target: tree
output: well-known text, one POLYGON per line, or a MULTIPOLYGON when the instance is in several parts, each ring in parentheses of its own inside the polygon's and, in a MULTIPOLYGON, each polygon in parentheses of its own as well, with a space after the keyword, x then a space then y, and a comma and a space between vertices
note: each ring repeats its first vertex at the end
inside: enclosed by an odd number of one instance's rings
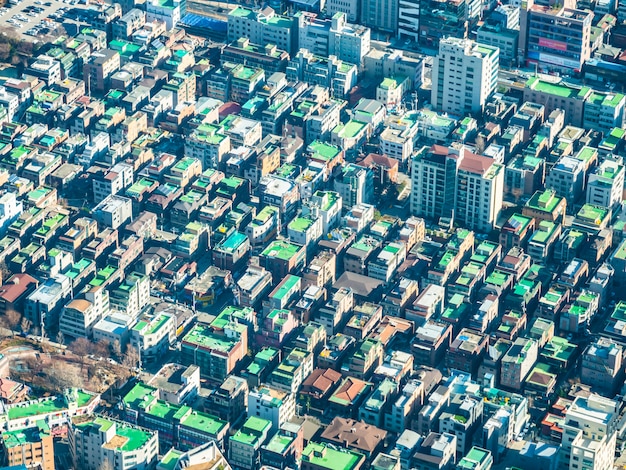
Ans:
POLYGON ((63 345, 64 341, 64 335, 60 330, 57 334, 56 338, 56 342, 59 344, 63 345))
POLYGON ((20 324, 21 331, 25 334, 28 334, 32 325, 32 323, 25 317, 23 317, 20 324))
POLYGON ((91 353, 92 349, 92 343, 88 339, 84 337, 80 337, 75 340, 70 346, 70 348, 79 358, 81 362, 81 365, 84 365, 87 356, 91 353))
POLYGON ((12 335, 14 335, 15 331, 20 323, 22 319, 20 313, 13 309, 7 309, 5 316, 5 321, 8 328, 12 330, 12 335))
POLYGON ((123 359, 122 364, 129 368, 133 368, 137 367, 139 359, 139 354, 136 348, 130 345, 129 345, 123 359))
POLYGON ((69 388, 79 387, 83 384, 81 378, 78 374, 76 368, 64 362, 56 361, 45 371, 49 385, 52 389, 58 393, 60 393, 69 388))
POLYGON ((94 353, 95 354, 99 357, 101 357, 105 358, 110 357, 110 343, 108 340, 102 339, 93 345, 93 349, 94 353))
POLYGON ((116 338, 111 345, 111 349, 112 353, 117 360, 121 359, 122 354, 120 341, 116 338))

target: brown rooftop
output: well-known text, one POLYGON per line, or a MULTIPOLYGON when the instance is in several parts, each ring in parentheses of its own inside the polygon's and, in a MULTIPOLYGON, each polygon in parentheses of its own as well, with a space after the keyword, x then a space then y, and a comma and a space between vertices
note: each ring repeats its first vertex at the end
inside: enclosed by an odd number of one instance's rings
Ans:
POLYGON ((325 430, 321 436, 322 439, 339 444, 348 448, 352 448, 364 451, 368 453, 374 452, 386 437, 387 432, 374 426, 361 421, 358 422, 352 419, 348 419, 336 417, 325 430))

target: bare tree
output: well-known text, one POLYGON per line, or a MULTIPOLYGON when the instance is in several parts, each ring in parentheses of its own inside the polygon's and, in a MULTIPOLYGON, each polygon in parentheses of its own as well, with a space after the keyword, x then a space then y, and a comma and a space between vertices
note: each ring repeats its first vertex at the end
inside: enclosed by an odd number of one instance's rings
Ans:
POLYGON ((114 355, 115 359, 120 359, 122 355, 121 346, 121 342, 117 339, 115 339, 111 345, 112 354, 114 355))
POLYGON ((22 318, 19 312, 13 309, 7 309, 5 316, 5 321, 8 328, 12 330, 12 335, 14 335, 15 331, 21 323, 22 318))
POLYGON ((6 317, 0 317, 0 337, 5 338, 12 336, 12 331, 11 333, 9 326, 8 328, 8 323, 6 317))
POLYGON ((139 359, 139 354, 137 350, 133 345, 129 345, 123 359, 122 364, 129 368, 133 368, 137 367, 139 359))
POLYGON ((79 358, 82 366, 85 363, 87 356, 91 353, 93 345, 87 338, 83 337, 76 339, 70 346, 70 348, 79 358))
POLYGON ((63 345, 64 343, 64 334, 60 331, 59 331, 56 336, 56 342, 59 344, 63 345))
POLYGON ((110 357, 110 343, 108 340, 102 339, 93 345, 93 350, 94 352, 97 356, 105 358, 110 357))
POLYGON ((45 371, 48 382, 51 388, 58 393, 62 392, 66 389, 75 387, 79 387, 82 385, 82 381, 78 373, 76 368, 64 362, 56 361, 45 371))
POLYGON ((25 317, 23 317, 20 324, 21 331, 25 334, 26 334, 29 332, 32 325, 32 323, 25 317))

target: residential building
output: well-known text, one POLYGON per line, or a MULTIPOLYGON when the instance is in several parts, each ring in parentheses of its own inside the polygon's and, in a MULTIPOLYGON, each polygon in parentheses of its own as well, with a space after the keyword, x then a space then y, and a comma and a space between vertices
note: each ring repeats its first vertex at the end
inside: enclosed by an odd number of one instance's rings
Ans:
POLYGON ((265 386, 250 391, 248 395, 248 417, 256 416, 271 422, 272 430, 277 431, 295 415, 295 394, 265 386))
POLYGON ((594 205, 608 208, 615 210, 622 201, 624 186, 624 165, 616 160, 607 158, 590 174, 587 183, 587 192, 586 203, 594 205))
POLYGON ((254 10, 240 6, 232 10, 228 14, 228 41, 233 42, 240 38, 245 37, 255 44, 272 44, 292 55, 297 52, 297 24, 294 18, 284 16, 277 14, 272 8, 268 7, 258 10, 254 10))
POLYGON ((43 422, 42 425, 35 426, 13 431, 7 431, 2 433, 2 444, 6 461, 11 468, 40 468, 43 470, 55 470, 54 455, 53 438, 47 425, 43 422))
POLYGON ((76 467, 87 470, 97 470, 103 466, 105 461, 115 470, 122 470, 128 468, 132 465, 142 468, 149 468, 156 464, 158 452, 157 431, 152 431, 96 414, 82 417, 76 417, 72 421, 68 435, 70 454, 76 467))
POLYGON ((504 387, 516 390, 521 390, 524 380, 536 362, 538 355, 538 346, 536 341, 532 339, 522 338, 518 338, 504 356, 501 365, 500 384, 504 387))
POLYGON ((623 360, 624 352, 622 346, 607 338, 601 337, 597 341, 593 342, 587 347, 582 356, 582 366, 580 376, 581 382, 590 386, 595 390, 607 396, 613 396, 623 379, 623 360))
POLYGON ((455 115, 472 114, 478 114, 482 113, 487 100, 495 90, 496 86, 499 67, 499 48, 483 45, 468 39, 460 39, 449 37, 439 42, 439 52, 433 64, 432 79, 433 83, 431 101, 434 108, 455 115))
POLYGON ((455 219, 465 227, 482 232, 488 232, 492 230, 499 217, 502 208, 504 188, 504 166, 494 162, 490 158, 473 154, 464 156, 458 167, 456 196, 455 201, 455 219))
POLYGON ((260 449, 269 437, 270 431, 272 426, 271 421, 254 416, 250 416, 239 431, 229 438, 229 455, 228 462, 235 468, 253 470, 260 467, 260 449))
POLYGON ((564 468, 574 469, 581 465, 585 465, 591 468, 610 470, 614 463, 615 449, 617 434, 617 421, 618 417, 617 402, 593 393, 587 397, 577 396, 565 412, 564 421, 562 425, 563 432, 560 453, 560 465, 564 468))

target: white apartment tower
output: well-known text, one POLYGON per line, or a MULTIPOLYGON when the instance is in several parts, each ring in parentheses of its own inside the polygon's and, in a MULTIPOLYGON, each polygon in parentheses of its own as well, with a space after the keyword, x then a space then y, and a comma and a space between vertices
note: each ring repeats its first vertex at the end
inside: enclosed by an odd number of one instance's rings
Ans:
POLYGON ((455 203, 455 220, 467 227, 482 232, 487 232, 493 229, 503 205, 504 180, 504 166, 487 157, 466 152, 466 156, 459 163, 455 203))
POLYGON ((496 89, 499 66, 499 48, 483 45, 468 39, 459 39, 450 37, 440 41, 439 52, 433 63, 432 74, 432 85, 431 102, 436 109, 456 115, 475 113, 481 113, 488 98, 496 89))

